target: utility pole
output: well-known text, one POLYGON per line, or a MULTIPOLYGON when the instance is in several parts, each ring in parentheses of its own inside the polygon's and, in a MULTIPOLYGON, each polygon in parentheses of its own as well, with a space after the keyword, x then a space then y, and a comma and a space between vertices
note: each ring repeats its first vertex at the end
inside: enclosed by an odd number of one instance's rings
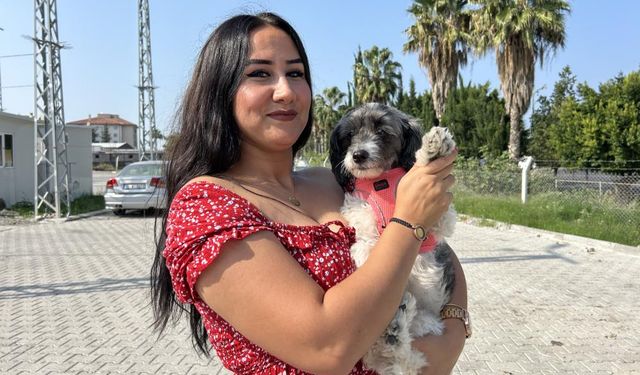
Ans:
POLYGON ((138 86, 139 94, 139 99, 138 104, 139 110, 138 133, 138 142, 139 160, 146 159, 146 146, 148 143, 150 150, 150 159, 155 161, 156 155, 156 135, 154 90, 152 69, 151 48, 150 32, 149 11, 149 5, 148 0, 138 0, 138 38, 139 60, 139 82, 138 86))
POLYGON ((60 50, 65 47, 58 40, 58 22, 56 0, 34 0, 34 35, 32 39, 34 43, 34 179, 35 186, 34 201, 34 214, 36 218, 48 208, 53 211, 55 218, 61 218, 65 207, 67 217, 70 213, 69 171, 67 157, 67 136, 65 127, 61 70, 60 50))
POLYGON ((4 111, 3 110, 2 97, 2 87, 1 70, 1 63, 0 65, 0 112, 4 111))
MULTIPOLYGON (((0 112, 4 111, 3 110, 2 97, 2 88, 1 71, 1 64, 0 66, 0 112)), ((0 27, 0 31, 4 31, 4 29, 0 27)))

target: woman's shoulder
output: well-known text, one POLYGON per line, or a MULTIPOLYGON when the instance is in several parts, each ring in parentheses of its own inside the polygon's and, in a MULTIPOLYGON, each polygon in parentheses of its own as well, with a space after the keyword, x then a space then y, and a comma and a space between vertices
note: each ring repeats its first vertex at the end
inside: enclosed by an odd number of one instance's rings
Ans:
POLYGON ((229 200, 233 200, 236 204, 249 209, 253 208, 243 196, 236 191, 235 186, 225 179, 218 177, 204 175, 193 178, 182 186, 173 198, 172 207, 175 205, 181 206, 185 204, 189 205, 196 204, 204 204, 212 206, 222 205, 226 205, 229 200))
POLYGON ((214 192, 215 194, 224 196, 229 195, 237 195, 233 184, 222 178, 214 176, 204 175, 193 178, 188 181, 181 187, 176 195, 177 197, 181 197, 185 195, 193 195, 194 193, 199 194, 204 192, 206 196, 210 196, 210 193, 214 192))

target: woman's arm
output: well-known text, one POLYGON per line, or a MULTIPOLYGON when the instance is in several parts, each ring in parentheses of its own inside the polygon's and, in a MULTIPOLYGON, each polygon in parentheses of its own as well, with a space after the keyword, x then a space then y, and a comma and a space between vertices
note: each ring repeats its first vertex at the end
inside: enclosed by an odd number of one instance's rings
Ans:
MULTIPOLYGON (((464 323, 458 319, 444 319, 445 329, 443 335, 439 336, 434 335, 430 335, 414 340, 413 347, 424 353, 430 365, 423 370, 422 375, 442 375, 451 373, 464 347, 466 334, 464 323)), ((467 309, 467 289, 465 275, 458 259, 453 250, 451 254, 455 275, 455 282, 451 297, 450 303, 460 306, 467 309)))
MULTIPOLYGON (((197 280, 196 289, 200 297, 215 311, 246 337, 266 351, 299 369, 314 373, 348 373, 384 330, 396 312, 417 254, 420 243, 406 227, 392 223, 386 229, 375 245, 368 260, 350 276, 325 292, 297 263, 271 232, 258 232, 240 241, 230 241, 224 245, 223 250, 214 263, 207 267, 197 280)), ((419 223, 426 227, 432 226, 447 209, 451 201, 449 189, 455 180, 450 175, 455 154, 423 166, 412 168, 398 185, 398 200, 394 215, 412 223, 419 223)))

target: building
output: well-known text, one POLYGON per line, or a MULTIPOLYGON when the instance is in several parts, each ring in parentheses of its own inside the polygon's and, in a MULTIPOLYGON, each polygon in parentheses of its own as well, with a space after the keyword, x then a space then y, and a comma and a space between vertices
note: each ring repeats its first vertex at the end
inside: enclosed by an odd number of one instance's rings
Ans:
MULTIPOLYGON (((0 150, 2 154, 0 166, 0 196, 9 207, 18 202, 23 201, 34 202, 35 181, 34 164, 35 151, 34 146, 34 121, 32 117, 0 112, 0 150)), ((92 193, 92 164, 91 129, 85 126, 75 125, 67 125, 66 129, 68 137, 67 144, 67 155, 70 179, 69 183, 72 200, 82 195, 92 193)))
POLYGON ((137 148, 137 125, 119 117, 117 114, 99 113, 94 117, 89 116, 88 118, 69 122, 66 124, 73 125, 78 125, 87 126, 92 129, 92 143, 126 143, 130 145, 135 149, 137 148))
POLYGON ((118 143, 92 143, 93 165, 96 166, 100 164, 110 164, 116 167, 117 170, 131 163, 139 161, 139 157, 138 150, 133 148, 131 145, 125 142, 118 143))

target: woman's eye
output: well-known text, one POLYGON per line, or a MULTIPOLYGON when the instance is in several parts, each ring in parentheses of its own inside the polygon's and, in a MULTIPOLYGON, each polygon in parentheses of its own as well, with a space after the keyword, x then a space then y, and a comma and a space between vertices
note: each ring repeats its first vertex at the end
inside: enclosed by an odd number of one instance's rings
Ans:
POLYGON ((288 74, 290 77, 299 78, 303 78, 305 76, 303 71, 299 70, 294 70, 296 71, 289 72, 288 74))
POLYGON ((255 70, 257 71, 253 71, 247 74, 248 77, 259 78, 264 78, 269 76, 269 73, 263 70, 255 70))

